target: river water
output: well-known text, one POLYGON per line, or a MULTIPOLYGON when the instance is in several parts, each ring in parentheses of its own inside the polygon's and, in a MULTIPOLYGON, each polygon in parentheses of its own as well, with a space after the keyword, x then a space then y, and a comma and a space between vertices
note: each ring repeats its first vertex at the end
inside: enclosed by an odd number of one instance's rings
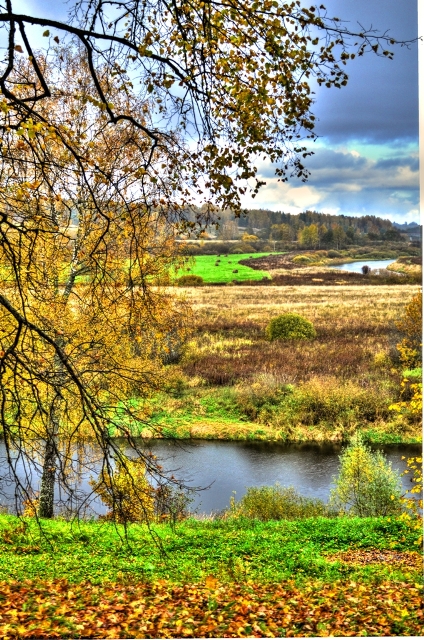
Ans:
MULTIPOLYGON (((236 499, 240 499, 250 486, 272 485, 277 482, 284 486, 293 486, 300 494, 327 501, 333 478, 338 471, 341 447, 337 445, 291 444, 291 445, 261 442, 195 441, 180 441, 158 440, 151 443, 151 449, 165 469, 192 486, 203 488, 196 495, 191 507, 201 513, 219 512, 229 506, 229 500, 234 490, 236 499)), ((401 471, 405 470, 406 462, 400 458, 421 455, 421 445, 388 445, 381 448, 394 469, 401 471)), ((7 472, 4 443, 0 442, 0 504, 7 506, 13 511, 14 499, 14 485, 6 479, 7 472)), ((84 470, 84 465, 80 465, 80 473, 77 485, 82 494, 88 494, 91 489, 88 481, 101 469, 94 450, 89 457, 91 461, 90 470, 84 470)), ((106 511, 98 499, 90 505, 94 512, 100 514, 106 511)), ((38 490, 39 474, 36 469, 31 469, 33 489, 38 490)), ((24 478, 23 464, 18 460, 17 471, 24 478)), ((410 487, 408 477, 403 477, 404 489, 410 487)))
POLYGON ((386 269, 388 265, 389 265, 395 261, 395 259, 388 260, 378 260, 358 261, 350 263, 346 263, 338 265, 333 265, 329 268, 343 270, 351 272, 359 273, 362 271, 362 267, 366 265, 373 269, 386 269))

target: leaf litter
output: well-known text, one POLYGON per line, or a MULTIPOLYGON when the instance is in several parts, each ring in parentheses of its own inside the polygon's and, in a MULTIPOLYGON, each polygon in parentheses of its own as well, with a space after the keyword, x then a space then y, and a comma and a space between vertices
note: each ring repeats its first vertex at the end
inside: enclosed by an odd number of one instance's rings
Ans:
POLYGON ((164 580, 128 585, 113 583, 94 585, 90 583, 71 584, 64 580, 33 580, 0 582, 0 635, 6 640, 21 638, 126 638, 291 637, 378 635, 383 636, 424 635, 424 621, 422 591, 420 585, 394 581, 371 584, 338 581, 331 585, 311 582, 307 587, 300 588, 292 581, 271 585, 251 582, 224 584, 213 576, 209 576, 201 583, 180 585, 164 580))

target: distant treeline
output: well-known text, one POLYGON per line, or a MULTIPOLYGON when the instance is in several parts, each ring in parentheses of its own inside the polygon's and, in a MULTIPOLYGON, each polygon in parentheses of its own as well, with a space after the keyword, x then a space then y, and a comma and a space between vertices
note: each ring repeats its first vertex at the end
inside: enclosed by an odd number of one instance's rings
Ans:
POLYGON ((232 213, 227 211, 221 213, 221 222, 217 237, 222 240, 232 240, 240 238, 240 233, 263 240, 282 241, 288 243, 296 241, 301 245, 310 248, 341 248, 346 245, 357 244, 363 244, 370 241, 400 241, 404 239, 399 230, 395 228, 390 220, 370 215, 358 217, 327 214, 311 211, 296 214, 258 209, 259 210, 249 210, 245 216, 236 221, 232 213))

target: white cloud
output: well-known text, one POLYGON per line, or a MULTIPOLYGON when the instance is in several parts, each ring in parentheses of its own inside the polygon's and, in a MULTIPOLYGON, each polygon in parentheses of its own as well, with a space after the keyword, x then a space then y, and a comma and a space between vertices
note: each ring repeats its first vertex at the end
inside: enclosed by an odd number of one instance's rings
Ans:
POLYGON ((417 150, 406 149, 403 154, 401 149, 381 145, 378 154, 374 145, 368 156, 366 146, 355 149, 331 149, 320 145, 308 162, 311 173, 309 181, 306 185, 300 185, 293 180, 286 183, 279 182, 274 176, 274 170, 270 163, 262 162, 257 166, 261 176, 267 182, 254 201, 247 196, 243 200, 243 206, 253 208, 266 208, 294 213, 310 209, 326 212, 336 212, 348 215, 376 215, 394 220, 418 220, 419 179, 417 150))

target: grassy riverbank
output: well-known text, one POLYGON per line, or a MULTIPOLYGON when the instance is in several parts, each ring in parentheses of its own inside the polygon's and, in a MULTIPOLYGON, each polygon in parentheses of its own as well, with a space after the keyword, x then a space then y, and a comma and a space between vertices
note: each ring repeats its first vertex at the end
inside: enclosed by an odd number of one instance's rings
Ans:
POLYGON ((415 537, 402 521, 384 518, 312 518, 294 521, 262 522, 238 519, 180 522, 174 530, 168 525, 153 525, 156 544, 145 525, 130 525, 126 538, 123 527, 109 523, 44 521, 42 535, 34 521, 27 520, 24 525, 12 516, 0 516, 0 597, 2 604, 0 631, 5 638, 44 637, 95 637, 99 638, 166 637, 252 637, 338 635, 420 635, 424 631, 421 609, 421 558, 414 544, 415 537))
POLYGON ((390 410, 389 406, 400 399, 401 370, 396 345, 401 339, 394 323, 402 316, 405 305, 420 289, 412 285, 384 285, 363 287, 342 285, 336 286, 264 287, 259 286, 201 287, 183 290, 194 309, 193 337, 188 344, 181 363, 168 367, 169 379, 168 391, 156 396, 146 407, 153 426, 144 435, 185 438, 276 440, 290 442, 314 441, 319 442, 345 441, 359 428, 367 441, 377 443, 421 442, 421 427, 419 422, 390 410), (268 342, 265 337, 265 328, 271 318, 288 311, 299 313, 314 323, 318 337, 311 341, 268 342))
POLYGON ((96 585, 106 581, 128 583, 147 580, 166 579, 178 584, 203 581, 211 574, 224 583, 247 578, 264 583, 293 579, 302 587, 312 578, 327 582, 346 578, 366 582, 378 582, 385 579, 412 579, 420 582, 421 569, 416 541, 417 533, 410 530, 401 520, 393 518, 308 518, 303 520, 262 522, 240 518, 209 520, 186 520, 176 524, 175 529, 167 524, 152 524, 153 536, 144 524, 130 524, 126 541, 124 527, 107 522, 83 521, 72 523, 62 520, 42 521, 42 533, 34 520, 28 519, 23 523, 13 516, 0 516, 0 569, 3 580, 48 579, 65 579, 74 584, 87 580, 96 585), (377 555, 367 564, 360 561, 365 550, 382 551, 381 558, 377 555), (386 561, 384 556, 396 553, 407 554, 397 562, 386 561), (349 550, 351 559, 346 555, 349 550))

